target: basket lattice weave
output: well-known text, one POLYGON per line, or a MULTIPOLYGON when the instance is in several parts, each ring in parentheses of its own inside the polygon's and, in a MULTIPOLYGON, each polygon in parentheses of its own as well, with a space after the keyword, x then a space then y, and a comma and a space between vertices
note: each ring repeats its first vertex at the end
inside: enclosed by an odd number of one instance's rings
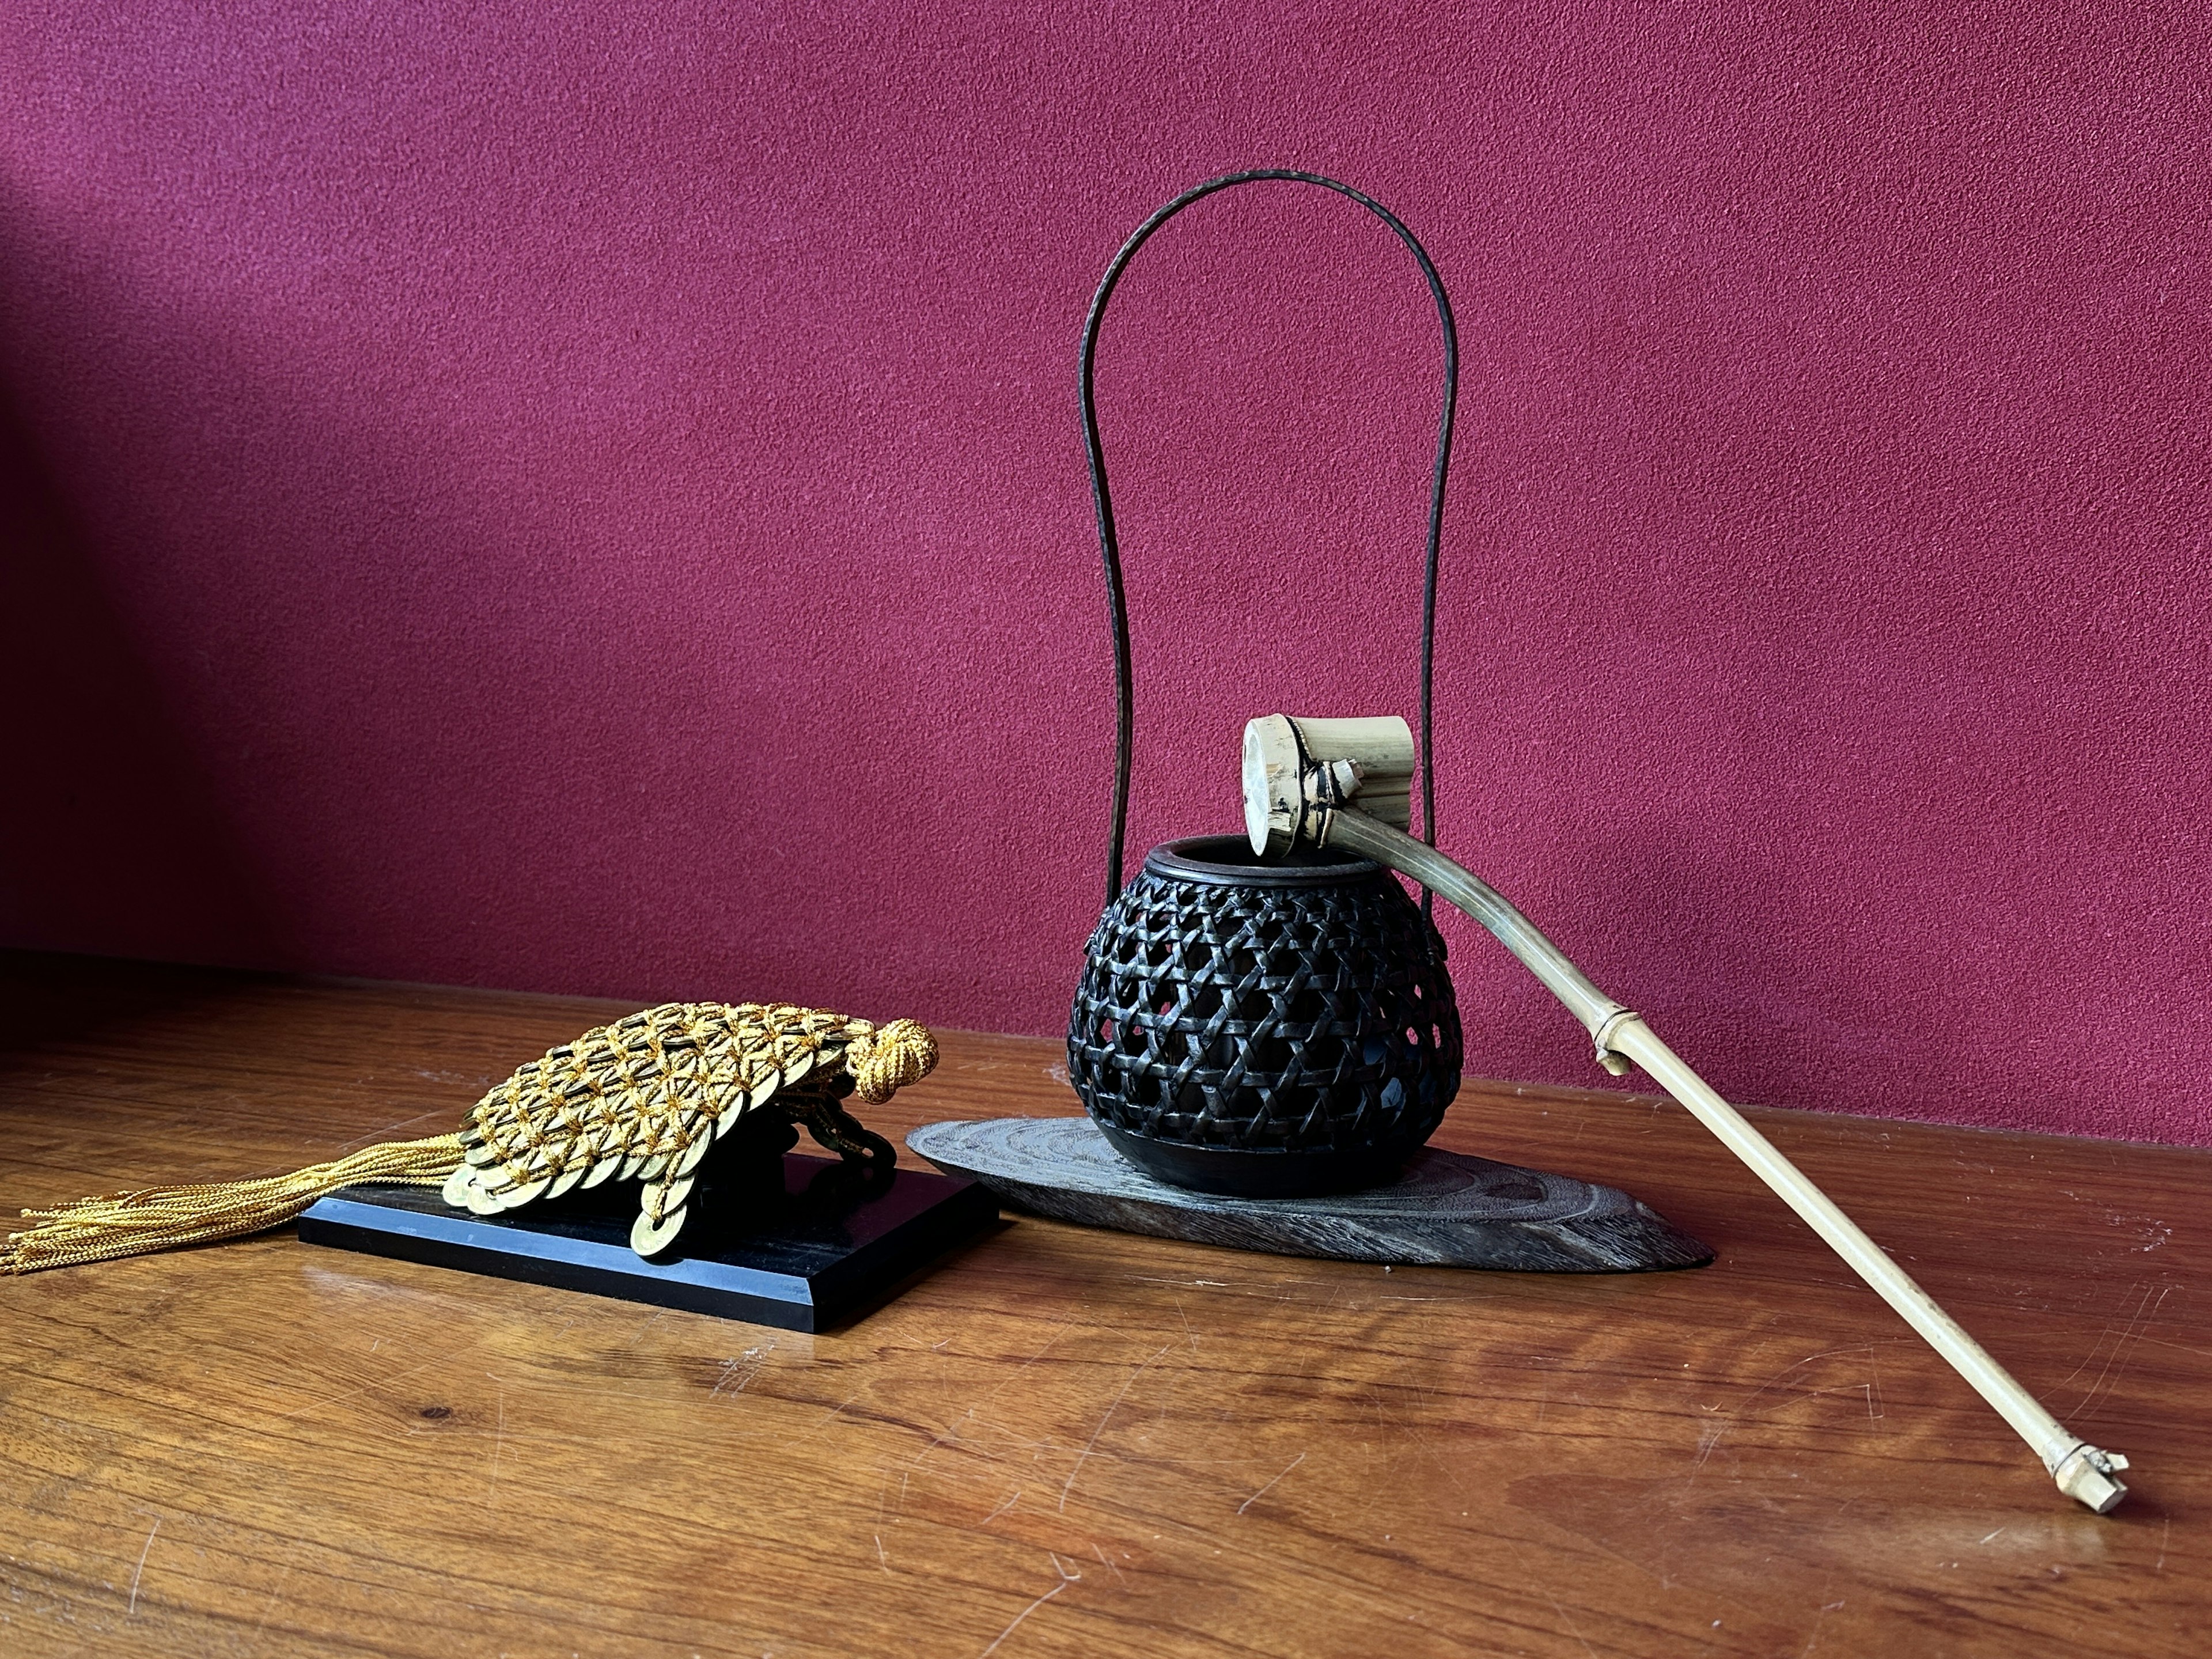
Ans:
POLYGON ((1463 1041, 1440 937, 1395 880, 1370 865, 1364 878, 1299 887, 1189 880, 1147 862, 1094 931, 1072 1013, 1068 1049, 1072 1081, 1095 1118, 1127 1133, 1194 1146, 1262 1152, 1410 1152, 1428 1139, 1457 1091, 1463 1041))

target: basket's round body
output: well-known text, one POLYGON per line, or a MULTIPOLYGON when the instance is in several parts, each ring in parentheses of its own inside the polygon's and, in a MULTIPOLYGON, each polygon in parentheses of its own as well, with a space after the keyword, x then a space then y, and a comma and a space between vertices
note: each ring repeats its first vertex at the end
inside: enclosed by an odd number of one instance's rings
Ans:
POLYGON ((1377 865, 1325 852, 1262 865, 1241 837, 1203 837, 1164 844, 1107 909, 1091 938, 1071 1017, 1069 1077, 1091 1115, 1121 1154, 1153 1176, 1182 1187, 1243 1196, 1287 1197, 1351 1189, 1386 1182, 1431 1134, 1458 1089, 1463 1038, 1440 937, 1395 878, 1377 865))

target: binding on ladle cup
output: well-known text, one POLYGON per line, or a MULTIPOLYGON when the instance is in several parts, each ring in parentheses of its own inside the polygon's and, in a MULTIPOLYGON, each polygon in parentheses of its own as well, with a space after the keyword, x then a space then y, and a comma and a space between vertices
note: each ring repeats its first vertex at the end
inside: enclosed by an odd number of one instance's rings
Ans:
POLYGON ((1406 722, 1395 716, 1322 721, 1274 714, 1249 722, 1243 738, 1243 782, 1247 830, 1255 854, 1278 856, 1298 847, 1340 848, 1400 872, 1465 911, 1502 942, 1582 1023, 1595 1042, 1596 1060, 1615 1076, 1639 1066, 1759 1176, 1982 1395, 2039 1456, 2062 1491, 2101 1515, 2116 1508, 2128 1490, 2114 1475, 2129 1466, 2124 1457, 2089 1444, 2068 1431, 1806 1176, 1662 1042, 1636 1012, 1605 994, 1503 896, 1450 860, 1404 832, 1413 740, 1406 722))

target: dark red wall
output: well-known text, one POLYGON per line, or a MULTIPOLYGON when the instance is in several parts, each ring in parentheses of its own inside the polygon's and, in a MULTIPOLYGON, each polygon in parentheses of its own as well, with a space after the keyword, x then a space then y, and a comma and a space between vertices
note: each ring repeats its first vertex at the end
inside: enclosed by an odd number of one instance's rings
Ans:
MULTIPOLYGON (((78 5, 0 36, 0 368, 7 395, 5 939, 40 946, 632 996, 788 997, 974 1027, 1055 1030, 1098 902, 1111 734, 1104 617, 1073 398, 1076 335, 1092 282, 1125 232, 1182 185, 1246 164, 1318 168, 1371 190, 1426 238, 1458 302, 1468 365, 1439 638, 1442 836, 1738 1098, 2205 1143, 2212 604, 2207 602, 2208 30, 2198 7, 1509 8, 1446 4, 1078 8, 619 6, 538 0, 477 8, 78 5)), ((1267 186, 1188 213, 1133 268, 1102 353, 1106 431, 1120 473, 1141 677, 1138 843, 1235 823, 1234 747, 1248 714, 1407 710, 1437 341, 1416 273, 1380 228, 1322 192, 1267 186)), ((1595 1084, 1580 1033, 1470 926, 1451 931, 1475 1070, 1595 1084)))

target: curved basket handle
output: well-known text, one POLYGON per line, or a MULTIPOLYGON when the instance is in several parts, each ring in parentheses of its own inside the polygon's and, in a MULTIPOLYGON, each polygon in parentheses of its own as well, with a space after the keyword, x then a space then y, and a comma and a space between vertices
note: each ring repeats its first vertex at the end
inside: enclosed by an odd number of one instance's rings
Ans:
MULTIPOLYGON (((1455 325, 1448 297, 1430 255, 1406 226, 1372 198, 1339 180, 1305 172, 1264 168, 1219 176, 1184 191, 1152 215, 1124 243, 1108 267, 1092 300, 1083 332, 1080 364, 1080 394, 1086 449, 1112 614, 1117 702, 1115 799, 1108 858, 1106 904, 1110 907, 1121 890, 1133 730, 1133 704, 1129 635, 1120 553, 1096 410, 1094 374, 1097 340, 1107 305, 1135 252, 1169 220, 1204 197, 1243 184, 1280 179, 1318 185, 1349 198, 1382 219, 1413 253, 1426 280, 1439 316, 1443 349, 1443 388, 1427 535, 1422 622, 1419 744, 1422 785, 1423 840, 1433 845, 1432 694, 1434 620, 1443 501, 1454 429, 1458 366, 1455 325)), ((1425 914, 1431 901, 1424 890, 1425 914)))

